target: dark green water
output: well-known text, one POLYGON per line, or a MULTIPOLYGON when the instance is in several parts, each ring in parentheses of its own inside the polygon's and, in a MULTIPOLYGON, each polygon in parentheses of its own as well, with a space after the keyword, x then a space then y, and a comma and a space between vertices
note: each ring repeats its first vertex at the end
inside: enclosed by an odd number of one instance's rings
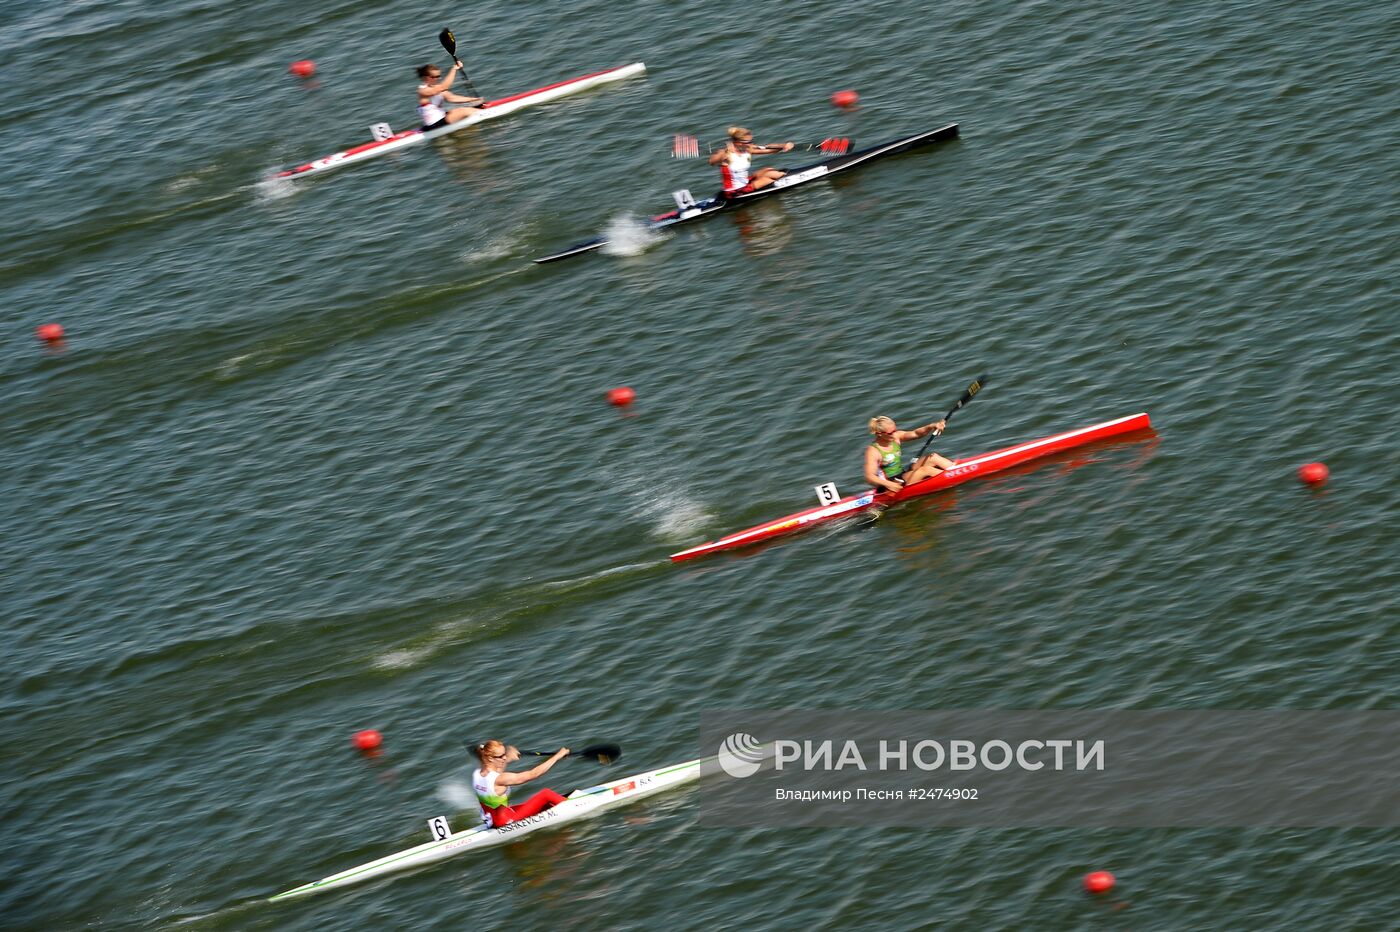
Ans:
MULTIPOLYGON (((422 840, 424 822, 459 799, 467 740, 493 734, 524 744, 619 740, 630 773, 697 756, 697 716, 711 708, 1393 708, 1400 683, 1396 601, 1397 127, 1400 33, 1391 7, 1357 2, 1122 4, 579 3, 565 9, 482 3, 448 23, 436 6, 201 2, 175 5, 75 2, 2 13, 0 298, 7 339, 0 361, 5 735, 0 924, 8 928, 412 928, 488 926, 1378 928, 1393 922, 1397 834, 1377 831, 758 831, 701 830, 691 789, 430 870, 304 902, 267 906, 264 896, 422 840), (1089 449, 893 510, 872 530, 826 529, 758 550, 673 568, 667 553, 807 505, 821 480, 854 492, 867 417, 931 418, 984 368, 994 379, 939 446, 954 457, 1146 409, 1159 436, 1089 449), (688 228, 644 250, 537 268, 527 259, 666 208, 673 188, 709 193, 714 170, 667 157, 673 132, 713 138, 738 121, 767 139, 851 136, 863 145, 956 120, 964 138, 688 228), (268 172, 366 139, 368 123, 412 124, 412 65, 434 58, 440 27, 453 25, 477 86, 493 97, 640 59, 648 76, 537 109, 293 189, 259 183, 268 172), (1119 874, 1114 898, 1086 901, 1077 882, 1091 868, 1119 874), (386 754, 366 762, 347 743, 364 726, 386 733, 386 754), (1334 471, 1325 491, 1301 488, 1294 468, 1320 458, 1334 471), (55 319, 69 330, 62 351, 35 346, 32 328, 55 319), (640 395, 629 417, 602 402, 621 383, 640 395), (858 111, 834 111, 826 97, 845 86, 862 92, 858 111), (314 86, 284 74, 304 56, 321 65, 314 86)), ((570 762, 558 786, 596 779, 570 762)))

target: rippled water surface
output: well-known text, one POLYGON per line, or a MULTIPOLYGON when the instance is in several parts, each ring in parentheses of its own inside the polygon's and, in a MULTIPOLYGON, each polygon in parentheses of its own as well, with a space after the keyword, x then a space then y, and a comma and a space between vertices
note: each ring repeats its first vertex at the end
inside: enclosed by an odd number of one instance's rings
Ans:
MULTIPOLYGON (((460 800, 468 740, 495 734, 525 744, 618 740, 628 774, 696 756, 698 714, 712 708, 1393 708, 1400 680, 1396 602, 1397 127, 1400 44, 1392 6, 1343 0, 1153 4, 975 3, 481 3, 453 14, 415 3, 83 2, 15 6, 4 16, 0 234, 3 685, 6 745, 0 927, 24 929, 161 927, 299 929, 519 927, 1382 927, 1397 910, 1395 832, 717 830, 698 827, 693 788, 432 869, 306 901, 268 905, 265 896, 422 840, 425 820, 460 800), (871 528, 829 527, 757 549, 672 567, 668 553, 807 505, 819 481, 856 491, 866 418, 887 413, 909 426, 935 416, 982 370, 993 378, 938 447, 954 457, 1145 410, 1157 435, 1092 447, 896 508, 871 528), (667 209, 672 189, 712 190, 714 169, 668 157, 672 133, 714 140, 736 122, 769 139, 851 136, 861 146, 957 121, 963 137, 615 251, 541 267, 528 259, 667 209), (413 64, 446 60, 433 38, 452 25, 476 87, 494 97, 635 60, 649 73, 294 187, 261 181, 270 172, 368 139, 368 124, 412 125, 413 64), (1077 889, 1087 869, 1115 870, 1116 896, 1091 903, 1077 889), (368 726, 387 735, 381 758, 356 757, 347 737, 368 726), (1293 470, 1314 459, 1333 469, 1325 490, 1300 487, 1293 470), (33 327, 52 320, 68 329, 63 347, 36 346, 33 327), (627 383, 639 396, 627 413, 606 406, 602 393, 627 383), (838 112, 827 97, 851 86, 861 107, 838 112), (313 82, 285 73, 301 57, 320 64, 313 82)), ((550 781, 564 788, 598 779, 598 769, 570 761, 550 781)))

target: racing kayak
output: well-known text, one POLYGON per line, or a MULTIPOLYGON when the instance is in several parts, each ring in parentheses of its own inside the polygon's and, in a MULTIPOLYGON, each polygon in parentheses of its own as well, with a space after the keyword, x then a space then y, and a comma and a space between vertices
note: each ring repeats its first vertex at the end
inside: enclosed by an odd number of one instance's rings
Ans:
POLYGON ((534 831, 575 821, 697 779, 701 775, 703 763, 714 758, 703 758, 574 791, 566 801, 538 814, 498 828, 486 828, 479 825, 349 869, 286 891, 269 898, 270 903, 355 884, 383 875, 415 868, 467 852, 500 845, 534 831))
POLYGON ((488 120, 504 116, 526 107, 547 102, 568 95, 645 72, 645 64, 639 62, 587 75, 484 103, 477 112, 459 121, 429 132, 418 128, 393 133, 384 123, 370 129, 376 138, 372 141, 275 174, 276 178, 303 178, 333 170, 416 145, 488 120))
POLYGON ((955 461, 953 466, 941 473, 894 492, 869 490, 849 497, 743 530, 671 555, 672 562, 688 560, 716 552, 745 546, 878 506, 886 506, 908 499, 938 491, 1036 459, 1096 441, 1131 432, 1150 429, 1150 419, 1146 413, 1140 413, 955 461))
MULTIPOLYGON (((646 224, 648 230, 655 232, 680 224, 696 220, 761 199, 834 174, 866 165, 877 159, 936 142, 958 137, 958 124, 954 123, 938 129, 912 135, 793 170, 770 185, 751 192, 725 197, 722 192, 698 202, 685 190, 675 192, 677 209, 652 217, 646 224)), ((534 259, 535 264, 557 261, 601 248, 609 242, 609 238, 605 236, 583 242, 560 252, 534 259)))

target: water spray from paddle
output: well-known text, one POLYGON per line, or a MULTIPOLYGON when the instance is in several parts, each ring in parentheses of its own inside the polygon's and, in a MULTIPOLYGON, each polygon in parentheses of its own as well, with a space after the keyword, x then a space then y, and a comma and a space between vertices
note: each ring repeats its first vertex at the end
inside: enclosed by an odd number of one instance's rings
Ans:
POLYGON ((608 240, 601 250, 605 254, 615 256, 633 256, 638 255, 665 239, 665 235, 651 230, 648 225, 632 216, 623 214, 614 218, 607 227, 605 234, 608 240))

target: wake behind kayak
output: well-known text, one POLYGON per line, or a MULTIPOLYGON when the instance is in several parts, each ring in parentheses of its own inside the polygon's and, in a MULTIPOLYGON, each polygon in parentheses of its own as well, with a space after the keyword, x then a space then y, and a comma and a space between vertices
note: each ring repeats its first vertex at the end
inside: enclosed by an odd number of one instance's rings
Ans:
MULTIPOLYGON (((700 219, 722 211, 740 207, 754 200, 774 195, 798 186, 866 165, 877 159, 933 143, 958 138, 959 124, 952 123, 938 129, 899 138, 886 143, 821 161, 805 167, 792 170, 771 184, 753 191, 726 197, 720 194, 696 202, 687 190, 675 191, 676 209, 652 217, 645 225, 650 232, 657 232, 675 225, 700 219)), ((610 237, 604 236, 582 242, 561 251, 534 259, 537 265, 575 256, 601 248, 610 242, 610 237)))

